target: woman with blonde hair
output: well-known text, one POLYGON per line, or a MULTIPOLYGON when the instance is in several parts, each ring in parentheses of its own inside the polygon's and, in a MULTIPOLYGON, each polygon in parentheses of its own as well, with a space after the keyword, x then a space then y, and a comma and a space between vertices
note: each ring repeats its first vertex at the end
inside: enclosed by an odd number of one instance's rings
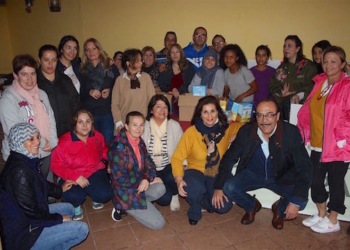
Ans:
POLYGON ((82 57, 81 69, 82 81, 80 92, 82 104, 82 107, 91 112, 94 118, 95 124, 95 129, 102 133, 105 139, 107 146, 113 139, 113 129, 114 131, 113 119, 111 111, 111 93, 114 83, 114 76, 111 70, 107 54, 104 51, 100 43, 94 38, 90 38, 85 41, 83 48, 84 48, 84 53, 82 57))

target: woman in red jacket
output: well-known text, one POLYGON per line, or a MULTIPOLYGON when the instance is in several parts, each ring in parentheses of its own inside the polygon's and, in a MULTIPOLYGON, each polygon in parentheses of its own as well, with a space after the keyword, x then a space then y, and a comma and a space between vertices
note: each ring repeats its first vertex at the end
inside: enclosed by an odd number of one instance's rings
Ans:
POLYGON ((112 192, 106 170, 107 163, 107 153, 108 149, 105 143, 104 137, 99 132, 94 130, 92 114, 84 109, 77 112, 73 119, 73 130, 63 135, 59 138, 59 143, 53 152, 51 163, 51 169, 59 178, 59 184, 63 183, 67 180, 72 180, 76 184, 67 192, 62 196, 62 200, 71 203, 75 208, 75 215, 74 220, 80 220, 84 217, 80 206, 84 201, 87 194, 93 199, 93 209, 97 210, 103 208, 103 204, 110 200, 112 196, 112 192))

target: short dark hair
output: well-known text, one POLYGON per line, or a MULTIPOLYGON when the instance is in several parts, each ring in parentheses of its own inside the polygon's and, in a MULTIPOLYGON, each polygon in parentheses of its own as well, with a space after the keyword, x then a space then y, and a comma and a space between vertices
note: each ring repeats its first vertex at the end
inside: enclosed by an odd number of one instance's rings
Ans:
POLYGON ((240 66, 242 65, 247 66, 247 60, 244 53, 238 44, 228 44, 221 50, 220 55, 219 63, 221 67, 225 70, 227 67, 225 64, 224 60, 225 54, 228 51, 233 51, 236 55, 238 58, 237 62, 240 66))
POLYGON ((195 125, 197 121, 201 119, 201 113, 204 105, 213 104, 214 104, 218 112, 218 116, 219 122, 223 125, 225 129, 228 127, 227 117, 220 106, 219 102, 217 98, 213 96, 207 96, 200 98, 195 108, 192 119, 191 120, 191 125, 195 125))
POLYGON ((142 59, 142 54, 141 50, 137 49, 128 49, 124 51, 122 59, 122 66, 125 71, 127 71, 127 67, 126 62, 129 61, 131 67, 132 66, 135 64, 135 63, 137 55, 140 55, 142 59))
POLYGON ((79 44, 78 40, 73 36, 71 35, 67 35, 63 37, 62 37, 58 46, 58 57, 60 57, 62 53, 61 54, 61 50, 62 50, 64 45, 69 41, 74 41, 77 45, 77 58, 79 55, 79 44))
POLYGON ((322 40, 318 42, 313 45, 312 49, 311 53, 312 51, 312 55, 314 53, 314 49, 317 47, 322 49, 323 52, 326 48, 327 48, 331 46, 330 42, 327 40, 322 40))
POLYGON ((259 50, 265 50, 268 58, 270 59, 271 57, 271 51, 267 45, 259 45, 256 50, 255 53, 256 56, 259 50))
POLYGON ((93 116, 88 110, 84 109, 81 109, 77 111, 73 117, 71 125, 73 130, 75 131, 78 120, 79 115, 84 113, 87 114, 92 122, 91 134, 94 135, 95 130, 94 127, 94 121, 93 116))
POLYGON ((196 30, 201 29, 205 30, 205 31, 207 35, 207 31, 206 28, 205 28, 201 26, 197 27, 194 29, 193 35, 195 35, 196 30))
POLYGON ((123 52, 122 51, 118 51, 114 53, 113 60, 117 59, 116 58, 119 54, 123 55, 123 52))
POLYGON ((37 70, 37 63, 35 59, 30 55, 28 54, 20 54, 15 57, 12 62, 13 70, 13 72, 17 75, 20 70, 27 66, 27 67, 31 67, 37 70))
POLYGON ((168 108, 168 114, 167 118, 169 121, 170 117, 170 104, 166 96, 159 94, 155 94, 150 100, 148 106, 148 108, 146 120, 148 120, 148 122, 153 115, 153 111, 152 113, 153 108, 159 100, 163 101, 166 105, 168 108))
POLYGON ((144 121, 145 119, 144 117, 143 114, 138 111, 132 111, 130 112, 126 115, 125 124, 129 125, 130 119, 130 117, 136 117, 134 116, 141 117, 143 118, 144 121))
MULTIPOLYGON (((305 60, 305 57, 303 53, 303 46, 302 42, 298 36, 296 35, 288 35, 285 39, 284 41, 289 40, 293 40, 295 42, 296 46, 296 47, 300 47, 299 51, 297 52, 297 56, 296 60, 299 61, 303 60, 304 58, 305 60)), ((286 62, 288 61, 288 59, 284 57, 283 61, 286 62)))
POLYGON ((269 102, 273 103, 276 107, 277 114, 278 113, 280 112, 279 107, 279 106, 275 100, 270 98, 266 98, 262 100, 257 104, 256 109, 261 103, 265 102, 269 103, 269 102))
POLYGON ((165 42, 168 35, 174 35, 175 37, 175 43, 177 43, 177 36, 175 32, 173 31, 167 31, 164 38, 164 42, 165 42))
POLYGON ((47 44, 45 45, 43 45, 39 50, 39 51, 38 55, 39 59, 43 56, 44 52, 49 51, 54 51, 58 57, 58 52, 57 48, 53 45, 47 44))
POLYGON ((226 42, 225 38, 221 35, 220 34, 216 34, 213 38, 212 41, 212 45, 214 45, 214 39, 218 37, 221 37, 222 38, 224 42, 226 42))

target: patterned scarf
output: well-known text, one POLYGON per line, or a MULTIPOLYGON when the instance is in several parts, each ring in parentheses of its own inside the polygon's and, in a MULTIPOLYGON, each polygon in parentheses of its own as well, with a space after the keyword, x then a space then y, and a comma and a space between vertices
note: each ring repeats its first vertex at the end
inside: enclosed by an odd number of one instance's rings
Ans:
POLYGON ((203 58, 203 62, 205 58, 212 57, 216 60, 215 62, 215 66, 213 68, 209 69, 205 66, 204 61, 198 72, 196 73, 201 80, 201 84, 202 86, 206 86, 208 89, 212 89, 215 78, 216 73, 218 69, 220 69, 221 68, 217 65, 217 54, 216 52, 212 50, 208 50, 205 54, 203 58))
POLYGON ((220 155, 217 147, 217 143, 219 143, 225 134, 225 129, 220 122, 217 121, 214 126, 210 127, 208 127, 203 123, 202 119, 200 119, 196 122, 195 126, 197 130, 201 133, 203 137, 203 141, 207 147, 207 153, 205 169, 204 175, 212 177, 214 177, 218 174, 218 170, 220 161, 220 155))
POLYGON ((10 149, 10 150, 24 155, 30 158, 31 159, 39 157, 36 155, 31 154, 24 146, 24 142, 29 139, 33 137, 35 133, 40 131, 33 125, 28 123, 18 123, 11 128, 8 137, 8 141, 10 149))
POLYGON ((97 90, 101 92, 104 81, 105 71, 102 64, 100 63, 99 62, 95 68, 90 62, 86 67, 86 74, 91 82, 92 82, 92 87, 97 90))
POLYGON ((152 117, 150 120, 150 123, 151 133, 154 137, 153 144, 153 160, 156 165, 157 166, 161 166, 162 155, 162 144, 161 140, 164 136, 166 132, 167 126, 167 119, 165 119, 161 125, 162 126, 158 126, 152 117))

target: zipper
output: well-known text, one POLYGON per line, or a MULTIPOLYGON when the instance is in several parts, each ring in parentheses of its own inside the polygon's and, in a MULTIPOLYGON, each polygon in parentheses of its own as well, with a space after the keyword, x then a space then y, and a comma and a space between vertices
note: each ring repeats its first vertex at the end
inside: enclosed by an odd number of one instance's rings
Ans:
POLYGON ((258 145, 262 143, 260 142, 259 144, 259 141, 257 141, 253 149, 252 153, 251 153, 249 158, 245 164, 246 165, 242 166, 242 169, 244 169, 250 161, 252 157, 255 152, 258 145))
POLYGON ((30 223, 29 228, 29 232, 31 232, 39 228, 37 227, 39 226, 32 228, 31 224, 30 223))
POLYGON ((266 157, 265 164, 265 179, 268 180, 267 171, 267 163, 269 156, 267 159, 266 157))

